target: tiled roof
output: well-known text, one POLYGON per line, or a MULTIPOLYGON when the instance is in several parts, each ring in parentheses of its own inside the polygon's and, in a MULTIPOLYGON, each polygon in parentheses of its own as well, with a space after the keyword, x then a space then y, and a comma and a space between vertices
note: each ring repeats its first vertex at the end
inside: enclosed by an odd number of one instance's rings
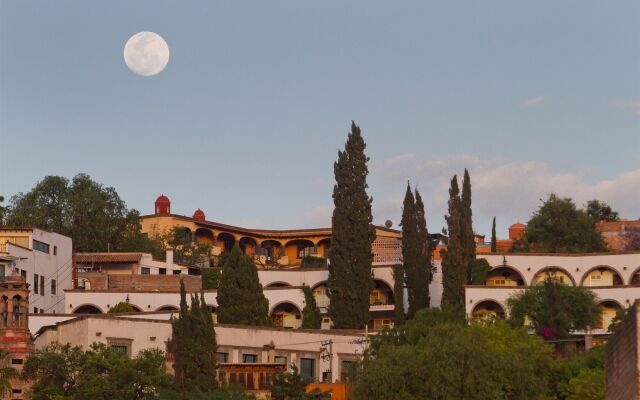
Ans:
POLYGON ((140 262, 141 259, 144 253, 75 253, 76 262, 83 263, 89 263, 93 262, 98 263, 113 263, 140 262))

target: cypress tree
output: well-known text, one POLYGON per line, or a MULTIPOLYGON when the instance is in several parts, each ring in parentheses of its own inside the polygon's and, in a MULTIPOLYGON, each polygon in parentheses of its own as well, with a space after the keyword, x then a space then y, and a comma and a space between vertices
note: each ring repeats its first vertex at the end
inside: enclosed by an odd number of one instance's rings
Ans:
POLYGON ((417 237, 418 247, 418 258, 416 274, 416 280, 414 300, 416 303, 414 307, 414 312, 423 308, 428 308, 430 304, 429 285, 433 278, 433 268, 431 262, 431 245, 427 228, 425 210, 421 195, 417 189, 415 190, 416 208, 417 237))
POLYGON ((222 274, 217 295, 218 309, 218 319, 219 323, 259 326, 267 326, 271 323, 268 313, 268 301, 265 297, 257 273, 257 269, 249 256, 243 254, 237 242, 231 251, 226 257, 222 269, 222 274))
POLYGON ((309 286, 304 286, 303 290, 305 298, 305 306, 302 312, 302 328, 313 329, 321 329, 321 314, 319 309, 316 303, 315 298, 309 286))
POLYGON ((172 320, 172 338, 169 344, 169 350, 174 358, 174 376, 178 388, 183 391, 197 390, 208 391, 216 387, 215 377, 216 367, 216 342, 213 321, 209 312, 202 293, 199 298, 196 294, 191 296, 191 307, 187 306, 185 287, 183 281, 180 281, 180 309, 178 318, 172 320))
POLYGON ((461 226, 460 230, 461 234, 464 263, 466 270, 466 279, 465 284, 471 284, 471 273, 476 253, 475 235, 472 224, 472 213, 471 184, 470 177, 466 168, 464 174, 461 199, 461 217, 460 222, 461 226))
POLYGON ((496 218, 494 215, 493 220, 492 227, 491 246, 491 252, 495 253, 496 251, 497 253, 497 245, 496 226, 496 218))
POLYGON ((394 288, 394 324, 397 326, 403 325, 405 320, 404 305, 404 281, 405 283, 404 269, 402 264, 397 264, 393 266, 394 288))
POLYGON ((401 220, 402 232, 402 246, 403 268, 403 274, 407 288, 409 308, 408 313, 410 319, 418 308, 418 303, 416 296, 420 297, 417 292, 417 288, 419 284, 417 270, 419 269, 420 247, 418 240, 418 226, 415 199, 409 183, 408 182, 403 205, 403 211, 401 220))
POLYGON ((365 327, 369 320, 369 298, 372 287, 371 270, 373 260, 372 245, 375 238, 375 231, 372 225, 371 200, 366 191, 367 187, 366 179, 368 172, 367 163, 369 159, 364 153, 366 145, 362 137, 360 128, 352 121, 351 129, 344 150, 338 152, 338 159, 334 165, 334 173, 336 181, 333 192, 334 209, 332 220, 332 236, 328 284, 330 299, 329 311, 335 328, 351 328, 360 329, 365 327))
POLYGON ((441 303, 442 308, 453 306, 459 306, 464 307, 464 285, 467 279, 467 267, 465 263, 464 250, 462 246, 462 242, 461 225, 460 221, 462 217, 461 206, 461 201, 457 179, 455 174, 451 181, 451 185, 449 190, 448 213, 445 217, 447 224, 447 231, 448 237, 447 244, 447 248, 441 251, 442 257, 443 291, 441 303))

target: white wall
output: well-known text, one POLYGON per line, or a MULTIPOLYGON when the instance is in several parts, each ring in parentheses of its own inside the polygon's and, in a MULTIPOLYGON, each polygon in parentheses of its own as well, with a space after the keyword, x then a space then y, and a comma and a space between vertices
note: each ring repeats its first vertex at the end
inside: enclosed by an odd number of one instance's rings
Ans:
MULTIPOLYGON (((243 327, 230 325, 217 325, 215 328, 218 351, 229 353, 229 361, 233 363, 241 362, 242 353, 258 354, 258 362, 267 362, 267 353, 263 347, 271 342, 275 344, 276 355, 283 355, 287 357, 287 364, 294 363, 299 364, 301 357, 316 359, 316 378, 321 379, 322 372, 332 368, 334 382, 340 378, 340 366, 342 360, 353 360, 364 352, 366 344, 365 335, 361 333, 337 331, 295 330, 276 328, 243 327), (332 341, 330 354, 328 346, 323 346, 323 341, 332 341), (320 356, 324 353, 332 356, 324 359, 320 356)), ((55 341, 80 346, 86 349, 94 342, 108 343, 109 338, 131 339, 131 352, 134 356, 143 349, 156 348, 166 352, 166 343, 171 337, 171 326, 168 321, 158 320, 146 320, 135 317, 91 316, 65 322, 37 337, 34 343, 37 350, 55 341)))
MULTIPOLYGON (((27 272, 27 282, 30 286, 30 304, 29 311, 34 313, 34 307, 49 313, 64 313, 64 289, 71 289, 72 275, 72 242, 71 238, 58 234, 34 228, 31 232, 24 232, 30 236, 29 242, 32 249, 28 250, 11 244, 7 244, 7 251, 10 255, 20 258, 16 263, 16 267, 27 272), (34 288, 34 274, 45 277, 45 292, 36 294, 34 288), (49 244, 49 254, 33 249, 33 239, 49 244), (56 280, 56 295, 51 293, 51 280, 56 280), (56 246, 58 255, 54 255, 54 246, 56 246)), ((7 275, 12 272, 6 271, 7 275)))

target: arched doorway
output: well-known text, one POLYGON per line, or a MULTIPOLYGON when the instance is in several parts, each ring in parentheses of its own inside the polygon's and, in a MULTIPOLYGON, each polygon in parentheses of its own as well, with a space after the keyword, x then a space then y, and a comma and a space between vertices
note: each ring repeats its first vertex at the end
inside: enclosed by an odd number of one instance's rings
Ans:
POLYGON ((174 312, 179 311, 178 307, 171 305, 166 305, 157 309, 157 311, 170 311, 174 312))
POLYGON ((283 250, 282 245, 279 241, 273 240, 263 240, 260 245, 260 255, 264 256, 266 265, 276 265, 281 256, 284 254, 283 250))
POLYGON ((386 283, 380 280, 375 279, 374 282, 374 286, 370 293, 370 306, 393 305, 394 303, 394 298, 393 291, 390 286, 386 283))
POLYGON ((197 244, 208 245, 213 245, 214 243, 214 235, 212 231, 208 229, 204 228, 198 228, 195 232, 195 236, 197 244))
POLYGON ((231 234, 226 232, 222 232, 218 234, 217 239, 217 246, 223 251, 231 251, 235 243, 235 237, 231 234))
POLYGON ((532 286, 544 282, 548 278, 561 283, 571 286, 575 286, 575 282, 573 278, 566 270, 559 267, 546 267, 535 274, 532 281, 532 286))
POLYGON ((485 285, 492 286, 524 286, 525 282, 521 274, 515 269, 511 267, 507 266, 502 266, 495 268, 488 273, 485 280, 485 285))
POLYGON ((85 304, 76 308, 73 312, 73 314, 103 314, 102 310, 96 306, 91 304, 85 304))
POLYGON ((584 276, 582 280, 582 285, 589 287, 609 287, 622 286, 623 282, 621 276, 614 268, 607 266, 596 266, 598 267, 591 268, 584 276))
POLYGON ((243 253, 247 255, 252 256, 256 254, 257 243, 256 240, 250 237, 242 237, 239 241, 239 245, 243 253))
POLYGON ((504 309, 497 301, 491 300, 485 300, 478 303, 473 309, 472 314, 472 318, 474 321, 487 322, 493 321, 498 319, 502 320, 505 319, 505 313, 504 309))
POLYGON ((325 312, 328 310, 330 301, 328 289, 326 282, 321 282, 313 287, 312 290, 316 303, 317 307, 319 308, 321 312, 325 312))
POLYGON ((272 317, 274 327, 279 327, 295 329, 299 328, 302 324, 302 320, 301 313, 297 306, 289 302, 284 302, 275 306, 269 315, 272 317))
POLYGON ((600 303, 600 318, 596 327, 598 329, 602 329, 608 331, 611 324, 619 313, 623 311, 622 306, 618 302, 611 300, 605 300, 600 303))

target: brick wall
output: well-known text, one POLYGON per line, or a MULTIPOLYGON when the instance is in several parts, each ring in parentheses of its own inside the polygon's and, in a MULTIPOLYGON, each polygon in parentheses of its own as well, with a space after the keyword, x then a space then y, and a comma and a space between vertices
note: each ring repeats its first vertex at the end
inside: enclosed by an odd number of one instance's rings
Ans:
POLYGON ((79 279, 85 278, 90 281, 90 286, 86 289, 97 290, 128 291, 179 291, 180 279, 183 279, 186 291, 199 291, 202 286, 200 276, 182 275, 109 275, 98 272, 81 272, 77 274, 79 279))
POLYGON ((616 332, 607 343, 605 368, 606 376, 605 388, 606 392, 606 400, 636 400, 640 399, 640 383, 639 350, 640 339, 638 326, 640 309, 640 300, 636 300, 633 309, 616 332))

